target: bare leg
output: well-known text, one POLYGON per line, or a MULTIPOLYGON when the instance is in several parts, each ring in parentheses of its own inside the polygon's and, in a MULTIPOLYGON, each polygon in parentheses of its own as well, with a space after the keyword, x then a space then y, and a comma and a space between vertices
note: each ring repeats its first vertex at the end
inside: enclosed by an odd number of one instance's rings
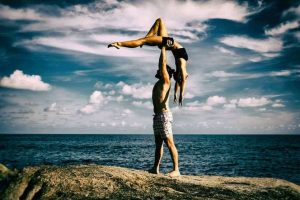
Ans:
POLYGON ((176 147, 174 143, 173 136, 171 136, 169 137, 164 140, 168 148, 171 155, 172 160, 173 164, 173 171, 167 174, 171 177, 181 176, 180 175, 178 164, 178 153, 176 147))
POLYGON ((168 36, 168 33, 165 25, 162 19, 160 18, 158 18, 152 26, 149 31, 145 37, 149 37, 153 36, 157 34, 159 36, 168 36))
MULTIPOLYGON (((167 37, 168 35, 168 33, 165 25, 161 18, 160 18, 155 21, 155 22, 145 37, 146 38, 142 38, 135 40, 120 42, 115 42, 108 45, 108 48, 113 47, 117 48, 118 49, 121 47, 135 48, 139 46, 141 47, 144 45, 154 46, 161 45, 162 41, 162 37, 167 37)), ((177 42, 174 43, 177 44, 177 42)))
POLYGON ((155 142, 156 146, 155 153, 155 160, 153 168, 149 170, 150 173, 159 174, 159 167, 163 154, 163 138, 162 140, 159 136, 155 136, 155 142))
MULTIPOLYGON (((176 60, 176 70, 179 70, 180 75, 182 80, 181 81, 179 84, 180 90, 180 92, 178 102, 181 107, 183 104, 183 99, 185 90, 186 80, 188 76, 186 68, 186 60, 182 59, 184 58, 179 58, 177 59, 176 60)), ((176 87, 175 88, 176 90, 176 87)))
POLYGON ((177 96, 179 89, 179 84, 176 80, 174 90, 174 104, 177 104, 177 99, 178 101, 177 96))
POLYGON ((121 47, 135 48, 142 45, 156 46, 161 44, 162 42, 162 37, 160 36, 150 36, 152 37, 142 38, 135 40, 119 42, 115 42, 108 45, 108 48, 113 47, 117 48, 118 50, 121 47))

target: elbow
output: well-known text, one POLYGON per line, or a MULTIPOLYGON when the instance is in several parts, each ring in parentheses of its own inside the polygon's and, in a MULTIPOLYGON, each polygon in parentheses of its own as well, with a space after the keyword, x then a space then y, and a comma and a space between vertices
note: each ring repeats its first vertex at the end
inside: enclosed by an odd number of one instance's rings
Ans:
POLYGON ((171 81, 170 80, 168 76, 165 76, 167 77, 163 77, 165 78, 163 79, 165 84, 170 84, 171 81))

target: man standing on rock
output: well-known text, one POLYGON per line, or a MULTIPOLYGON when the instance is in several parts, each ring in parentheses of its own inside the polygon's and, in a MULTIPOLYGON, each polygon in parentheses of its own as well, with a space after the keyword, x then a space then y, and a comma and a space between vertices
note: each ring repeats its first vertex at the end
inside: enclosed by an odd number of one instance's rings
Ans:
POLYGON ((154 108, 153 129, 154 131, 156 148, 155 153, 155 160, 153 168, 148 171, 151 173, 159 174, 159 167, 163 154, 163 143, 164 141, 170 152, 173 164, 173 171, 167 174, 171 177, 181 176, 180 175, 178 164, 178 153, 176 147, 174 143, 172 131, 172 125, 173 119, 172 114, 169 108, 169 95, 171 84, 171 80, 172 75, 175 70, 171 69, 166 62, 166 48, 164 45, 161 49, 161 52, 159 60, 159 69, 155 77, 159 79, 155 84, 153 88, 152 95, 152 99, 154 108))

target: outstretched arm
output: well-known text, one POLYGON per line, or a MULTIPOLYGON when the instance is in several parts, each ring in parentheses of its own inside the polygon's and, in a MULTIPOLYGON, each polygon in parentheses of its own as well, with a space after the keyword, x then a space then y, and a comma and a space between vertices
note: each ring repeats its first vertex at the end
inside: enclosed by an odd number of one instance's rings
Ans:
POLYGON ((166 53, 166 48, 164 45, 161 49, 161 52, 159 60, 159 69, 162 75, 163 80, 165 84, 169 84, 170 82, 169 74, 168 73, 167 68, 166 53))

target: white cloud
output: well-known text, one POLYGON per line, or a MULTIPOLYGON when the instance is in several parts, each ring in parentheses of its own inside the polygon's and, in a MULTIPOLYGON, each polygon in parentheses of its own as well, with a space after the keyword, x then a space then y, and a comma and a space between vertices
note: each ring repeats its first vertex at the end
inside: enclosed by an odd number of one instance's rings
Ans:
POLYGON ((46 112, 53 112, 57 111, 57 105, 55 101, 54 103, 53 103, 48 107, 47 107, 43 110, 46 112))
POLYGON ((92 95, 90 97, 89 103, 92 104, 99 104, 97 105, 103 104, 104 100, 104 97, 100 91, 94 91, 92 95))
POLYGON ((193 93, 187 92, 184 94, 185 99, 190 99, 195 97, 195 95, 191 94, 193 93))
POLYGON ((289 70, 281 70, 283 71, 279 71, 275 72, 275 71, 270 73, 270 76, 287 76, 291 75, 291 71, 289 70))
POLYGON ((285 107, 285 105, 281 103, 276 103, 272 104, 272 107, 276 108, 280 108, 285 107))
POLYGON ((257 110, 262 111, 266 111, 268 109, 264 108, 260 108, 257 110))
POLYGON ((271 103, 272 102, 268 99, 264 97, 258 98, 252 97, 248 97, 250 98, 240 98, 237 102, 238 106, 241 107, 258 107, 266 105, 271 103))
POLYGON ((287 13, 292 13, 296 15, 300 16, 300 5, 296 6, 298 7, 293 7, 284 12, 284 15, 289 14, 287 13))
POLYGON ((225 97, 215 96, 212 96, 208 97, 205 103, 202 103, 197 100, 192 102, 188 102, 186 105, 188 106, 185 108, 184 109, 191 111, 198 111, 200 110, 205 111, 209 111, 213 110, 213 107, 219 105, 224 104, 226 103, 226 99, 225 97))
POLYGON ((27 75, 23 73, 24 72, 20 70, 16 70, 8 77, 3 77, 0 81, 0 86, 10 88, 21 89, 37 91, 47 91, 51 89, 51 86, 48 84, 43 82, 40 76, 38 75, 27 75))
MULTIPOLYGON (((202 110, 203 111, 210 111, 214 109, 214 105, 215 106, 227 103, 226 102, 226 98, 225 97, 217 96, 211 96, 207 98, 206 102, 202 103, 197 100, 192 102, 189 102, 185 105, 188 106, 184 108, 184 110, 193 111, 197 112, 202 110)), ((176 111, 177 113, 177 110, 176 111)))
POLYGON ((288 31, 288 30, 297 28, 299 27, 299 23, 296 21, 292 21, 294 22, 289 22, 283 23, 278 26, 271 29, 265 30, 265 34, 268 35, 274 36, 277 35, 283 34, 288 31))
POLYGON ((89 103, 83 107, 84 108, 79 109, 79 113, 86 114, 91 114, 99 110, 99 109, 102 105, 106 103, 105 95, 104 97, 101 91, 94 91, 91 95, 89 99, 89 103))
MULTIPOLYGON (((193 112, 197 112, 202 110, 203 111, 209 111, 213 110, 213 106, 209 105, 208 105, 205 103, 201 103, 197 100, 195 101, 186 103, 186 107, 184 107, 181 109, 173 109, 175 113, 180 112, 182 112, 182 110, 193 111, 193 112)), ((177 106, 176 108, 178 108, 177 106)))
POLYGON ((10 6, 0 5, 0 18, 3 18, 11 20, 42 20, 42 16, 36 10, 29 8, 27 8, 17 9, 12 8, 8 7, 10 6))
POLYGON ((138 83, 130 85, 125 83, 119 83, 119 86, 121 86, 121 93, 125 95, 129 95, 137 99, 147 99, 151 98, 152 94, 153 85, 152 85, 149 83, 146 84, 138 83))
POLYGON ((179 26, 185 28, 187 22, 200 21, 205 21, 209 19, 227 19, 237 21, 244 21, 249 12, 246 4, 240 4, 234 1, 218 0, 207 1, 203 2, 170 0, 162 1, 157 0, 149 2, 145 1, 137 3, 138 2, 113 2, 107 1, 97 2, 85 5, 79 5, 71 6, 66 9, 60 9, 58 17, 54 16, 50 16, 45 13, 41 14, 41 10, 33 8, 25 8, 15 9, 4 6, 0 7, 1 18, 18 20, 19 19, 37 20, 38 21, 27 26, 27 29, 37 30, 72 27, 82 29, 86 28, 90 29, 99 27, 118 28, 122 28, 134 30, 147 30, 158 16, 160 16, 167 21, 168 28, 173 29, 177 29, 179 26), (174 10, 180 10, 180 15, 174 13, 174 10), (131 23, 127 24, 129 20, 131 23))
POLYGON ((195 101, 186 103, 187 106, 196 106, 203 105, 197 100, 195 101))
POLYGON ((126 110, 125 108, 121 114, 123 116, 131 115, 133 112, 132 110, 127 108, 126 110))
POLYGON ((135 51, 132 49, 124 48, 117 50, 113 48, 107 48, 107 44, 104 45, 95 43, 95 41, 91 40, 89 41, 86 35, 82 34, 83 35, 64 36, 42 37, 37 37, 31 40, 25 40, 15 43, 16 46, 22 45, 31 48, 38 46, 46 46, 66 50, 91 54, 108 56, 131 57, 144 57, 154 54, 144 49, 139 49, 139 51, 135 51))
POLYGON ((232 104, 235 104, 239 101, 237 99, 233 99, 229 101, 231 105, 232 104))
MULTIPOLYGON (((230 103, 223 106, 226 109, 235 109, 237 106, 242 107, 260 107, 272 103, 272 101, 265 97, 258 98, 252 97, 248 97, 250 98, 245 98, 233 99, 229 101, 230 103)), ((258 109, 261 111, 262 111, 262 109, 258 109)))
POLYGON ((153 109, 153 106, 151 102, 149 101, 144 102, 140 101, 133 101, 132 104, 133 105, 137 107, 139 107, 149 109, 153 109))
POLYGON ((240 74, 234 73, 230 73, 223 71, 214 71, 208 74, 207 75, 207 76, 221 78, 234 77, 238 77, 242 75, 240 74))
POLYGON ((208 98, 206 102, 208 104, 206 105, 213 106, 226 103, 226 98, 221 96, 211 96, 209 97, 208 98))
POLYGON ((222 80, 240 79, 252 79, 266 77, 286 76, 289 76, 296 72, 297 71, 287 70, 283 70, 279 71, 275 71, 260 73, 251 73, 247 74, 243 73, 230 73, 223 71, 214 71, 205 75, 208 77, 212 77, 221 78, 225 78, 222 80), (229 79, 226 79, 227 78, 229 79))
POLYGON ((300 32, 296 32, 295 35, 295 36, 299 41, 300 39, 300 32))
POLYGON ((201 108, 199 109, 201 109, 205 111, 209 111, 213 110, 213 107, 210 105, 203 105, 199 107, 201 108))
POLYGON ((81 113, 84 114, 91 114, 97 111, 98 109, 99 108, 95 105, 91 104, 88 104, 86 105, 78 111, 81 113))
POLYGON ((25 32, 38 31, 44 31, 55 33, 60 32, 54 36, 41 36, 25 41, 17 42, 17 44, 31 48, 40 45, 53 47, 67 50, 100 55, 115 56, 140 57, 150 53, 143 49, 132 53, 130 49, 115 51, 117 50, 106 49, 106 45, 111 42, 118 40, 125 40, 142 37, 150 28, 159 15, 166 23, 168 31, 181 42, 188 43, 202 39, 200 34, 204 33, 208 27, 205 22, 210 19, 225 19, 243 22, 245 18, 250 12, 247 4, 240 4, 234 1, 219 0, 205 1, 191 1, 169 0, 164 1, 156 0, 151 2, 145 1, 140 2, 134 1, 126 1, 118 2, 104 1, 81 5, 70 6, 66 8, 59 8, 49 5, 42 9, 36 7, 30 8, 19 8, 15 9, 7 6, 0 6, 0 18, 14 20, 31 20, 31 23, 22 24, 21 30, 25 32), (122 34, 111 33, 106 29, 122 30, 122 34), (55 15, 50 15, 43 10, 54 10, 57 14, 55 15), (126 31, 136 31, 135 34, 126 34, 126 31), (176 14, 174 10, 180 10, 180 15, 176 14), (92 30, 102 30, 96 32, 92 30), (93 46, 92 44, 98 44, 93 46))
POLYGON ((268 58, 272 58, 277 57, 281 54, 278 53, 262 53, 263 56, 268 58))
POLYGON ((250 56, 249 61, 254 62, 260 62, 262 59, 262 57, 257 56, 255 57, 251 57, 250 56))
POLYGON ((222 106, 226 109, 230 109, 228 110, 232 109, 236 109, 236 104, 235 103, 231 103, 229 104, 224 104, 224 106, 222 106))
POLYGON ((236 55, 235 52, 232 51, 220 46, 215 46, 216 49, 225 54, 232 55, 232 56, 236 55))
POLYGON ((227 36, 229 37, 224 37, 220 39, 220 42, 232 47, 243 48, 247 49, 260 53, 267 53, 271 52, 272 53, 281 51, 283 44, 281 40, 277 38, 259 39, 255 39, 246 37, 238 36, 227 36))
POLYGON ((119 102, 123 101, 124 99, 125 98, 121 95, 120 95, 116 97, 116 101, 119 102))

